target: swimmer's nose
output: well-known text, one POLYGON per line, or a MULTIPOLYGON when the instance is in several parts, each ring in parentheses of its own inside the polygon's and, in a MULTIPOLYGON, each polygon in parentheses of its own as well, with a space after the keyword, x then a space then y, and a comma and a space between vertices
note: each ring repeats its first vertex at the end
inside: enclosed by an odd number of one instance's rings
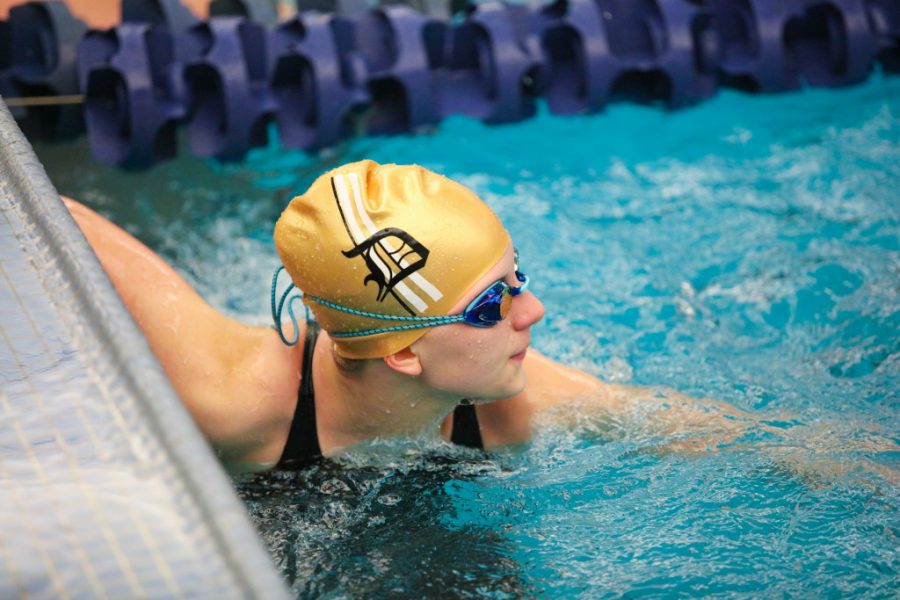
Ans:
POLYGON ((512 321, 513 327, 517 330, 524 330, 532 326, 543 318, 544 314, 544 305, 532 292, 526 291, 525 293, 513 299, 512 316, 512 321))

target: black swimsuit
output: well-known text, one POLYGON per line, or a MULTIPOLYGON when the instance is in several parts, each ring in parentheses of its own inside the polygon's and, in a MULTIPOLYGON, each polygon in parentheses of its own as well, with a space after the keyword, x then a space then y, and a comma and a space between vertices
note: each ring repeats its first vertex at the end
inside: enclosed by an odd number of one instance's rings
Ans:
MULTIPOLYGON (((298 400, 289 435, 277 467, 283 469, 293 469, 300 468, 322 457, 317 431, 312 371, 313 353, 320 329, 316 322, 310 321, 307 326, 302 362, 302 377, 298 392, 298 400)), ((468 447, 483 449, 483 444, 474 405, 460 405, 455 408, 454 413, 451 441, 456 444, 468 447)))

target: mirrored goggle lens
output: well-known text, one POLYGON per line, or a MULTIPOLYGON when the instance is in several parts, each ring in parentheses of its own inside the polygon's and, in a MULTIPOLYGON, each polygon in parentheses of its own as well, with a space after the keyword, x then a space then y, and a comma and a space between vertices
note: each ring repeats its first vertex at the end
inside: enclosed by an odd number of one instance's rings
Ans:
POLYGON ((494 325, 503 319, 508 314, 512 300, 511 295, 507 293, 508 287, 504 282, 497 282, 475 299, 466 310, 464 316, 469 324, 482 327, 494 325))

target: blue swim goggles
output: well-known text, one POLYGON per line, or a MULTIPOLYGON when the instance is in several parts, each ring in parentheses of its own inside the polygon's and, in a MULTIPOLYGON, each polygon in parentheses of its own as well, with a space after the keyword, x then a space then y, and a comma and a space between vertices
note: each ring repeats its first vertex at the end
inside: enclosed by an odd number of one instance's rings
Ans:
MULTIPOLYGON (((526 291, 531 279, 518 269, 518 260, 516 260, 516 278, 522 285, 512 286, 502 279, 493 283, 468 304, 461 314, 442 316, 405 316, 380 314, 348 308, 319 297, 307 295, 307 299, 333 310, 379 320, 402 322, 405 324, 381 328, 341 332, 328 332, 331 338, 348 338, 365 336, 381 333, 419 329, 454 323, 464 323, 477 327, 492 327, 501 321, 508 315, 513 298, 526 291)), ((293 309, 293 302, 301 297, 298 293, 288 300, 288 296, 295 287, 292 283, 276 304, 276 286, 278 277, 284 266, 277 268, 273 277, 271 301, 272 314, 276 329, 284 343, 291 346, 297 343, 298 337, 297 321, 293 309), (294 326, 295 335, 293 340, 289 341, 285 338, 281 326, 281 316, 286 300, 288 304, 288 311, 294 326)))

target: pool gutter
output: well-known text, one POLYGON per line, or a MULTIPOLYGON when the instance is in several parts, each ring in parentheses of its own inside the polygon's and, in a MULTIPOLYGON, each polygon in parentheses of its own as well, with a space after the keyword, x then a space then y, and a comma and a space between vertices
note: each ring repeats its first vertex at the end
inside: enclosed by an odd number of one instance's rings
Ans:
MULTIPOLYGON (((22 283, 0 281, 24 312, 40 311, 15 320, 7 308, 0 317, 0 333, 18 327, 20 321, 32 321, 48 347, 56 343, 55 334, 43 329, 49 307, 54 322, 50 324, 67 346, 58 356, 74 354, 85 378, 85 403, 99 397, 111 403, 110 420, 134 450, 134 460, 127 464, 136 481, 165 481, 177 512, 161 519, 183 524, 172 537, 184 539, 216 556, 209 568, 223 570, 200 579, 169 577, 169 584, 186 596, 205 596, 219 583, 235 598, 287 598, 287 592, 228 477, 202 437, 75 222, 4 103, 0 102, 0 215, 0 234, 17 241, 23 252, 16 257, 13 243, 3 246, 0 264, 7 272, 27 270, 22 283)), ((27 406, 30 394, 49 405, 58 394, 41 388, 46 369, 31 368, 21 352, 0 348, 0 359, 8 358, 24 375, 9 376, 9 369, 0 369, 0 399, 8 406, 27 406), (18 385, 24 377, 29 386, 18 385)), ((73 461, 63 439, 51 431, 50 439, 58 442, 61 456, 83 484, 86 474, 100 468, 121 469, 123 458, 100 450, 87 466, 73 461)), ((0 596, 4 589, 30 592, 38 585, 8 565, 0 570, 0 596)), ((52 448, 25 443, 19 449, 36 469, 44 462, 55 464, 52 448)), ((0 414, 19 428, 35 426, 12 408, 12 414, 0 414)), ((6 469, 0 469, 0 487, 21 485, 6 469)), ((128 543, 118 542, 114 546, 125 553, 119 564, 137 564, 138 558, 130 560, 128 543)), ((0 463, 17 464, 17 453, 6 448, 0 456, 0 463)), ((72 360, 59 358, 48 367, 64 374, 72 360)), ((130 575, 131 590, 149 588, 130 575)), ((77 577, 64 586, 77 593, 80 581, 77 577)), ((168 540, 144 541, 152 546, 165 548, 168 540)), ((20 543, 0 535, 0 546, 20 543)), ((95 505, 98 495, 87 489, 84 493, 95 505)), ((18 517, 7 509, 6 520, 16 521, 18 517)), ((50 565, 55 555, 51 548, 48 553, 50 565)), ((169 569, 169 573, 178 573, 178 565, 169 569)), ((128 502, 132 514, 137 503, 128 502)), ((110 521, 115 515, 100 515, 110 521)))

